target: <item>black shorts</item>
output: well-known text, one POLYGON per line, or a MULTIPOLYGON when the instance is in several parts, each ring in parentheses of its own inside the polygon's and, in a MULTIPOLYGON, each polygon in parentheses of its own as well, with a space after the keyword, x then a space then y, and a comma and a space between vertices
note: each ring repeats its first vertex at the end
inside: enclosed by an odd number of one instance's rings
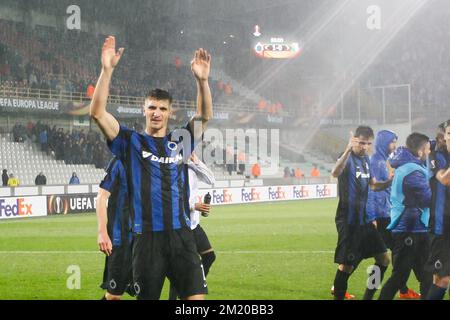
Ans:
POLYGON ((402 232, 400 233, 392 233, 393 244, 392 251, 392 259, 393 271, 399 273, 402 279, 401 283, 406 283, 411 269, 414 273, 419 283, 430 279, 424 279, 430 274, 425 272, 425 266, 429 253, 429 233, 420 233, 402 232))
POLYGON ((376 219, 377 225, 377 229, 381 236, 387 248, 391 249, 392 251, 393 243, 392 234, 390 230, 387 229, 387 226, 390 224, 391 220, 390 218, 378 218, 376 219))
POLYGON ((426 266, 427 271, 431 272, 436 275, 442 278, 443 277, 450 276, 450 235, 438 235, 430 234, 430 254, 426 266))
POLYGON ((132 284, 132 245, 125 241, 125 244, 118 246, 113 246, 111 255, 106 257, 105 261, 105 265, 103 279, 103 283, 99 286, 103 289, 107 290, 107 292, 113 295, 123 295, 126 290, 132 297, 134 292, 130 291, 130 287, 132 284))
POLYGON ((386 246, 380 234, 372 223, 369 223, 362 226, 356 225, 352 226, 347 224, 346 222, 336 221, 336 225, 338 233, 338 242, 336 247, 334 260, 336 264, 341 264, 355 267, 356 268, 362 260, 387 252, 386 246))
POLYGON ((206 251, 207 251, 212 248, 212 247, 206 234, 203 228, 199 225, 197 225, 197 226, 193 231, 198 253, 201 254, 206 251))
POLYGON ((181 299, 194 295, 205 294, 208 292, 200 256, 198 253, 193 232, 187 228, 181 229, 163 232, 154 232, 134 235, 133 246, 133 273, 134 283, 133 287, 138 299, 149 300, 155 300, 159 299, 166 276, 176 288, 181 299))

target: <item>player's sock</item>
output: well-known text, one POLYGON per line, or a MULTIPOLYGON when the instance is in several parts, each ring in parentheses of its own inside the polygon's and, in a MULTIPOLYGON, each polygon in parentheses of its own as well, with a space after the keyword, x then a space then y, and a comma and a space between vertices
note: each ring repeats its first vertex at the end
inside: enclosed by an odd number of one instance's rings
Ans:
POLYGON ((345 296, 345 292, 347 291, 348 285, 348 280, 351 274, 341 271, 338 269, 336 273, 335 279, 334 282, 334 299, 337 300, 344 300, 345 296))
POLYGON ((447 289, 446 288, 442 288, 433 284, 432 284, 428 291, 427 300, 443 300, 444 297, 447 289))
POLYGON ((174 285, 171 282, 169 292, 169 300, 177 300, 178 295, 177 290, 176 290, 174 285))
POLYGON ((107 300, 106 295, 107 294, 103 295, 103 297, 99 300, 107 300))
POLYGON ((204 269, 205 277, 208 275, 210 268, 215 260, 216 258, 214 251, 211 251, 201 255, 203 267, 204 269))
MULTIPOLYGON (((371 288, 366 288, 365 295, 364 293, 363 300, 372 300, 376 291, 377 291, 377 288, 369 289, 371 288)), ((387 266, 384 266, 377 264, 376 263, 374 267, 378 267, 380 270, 380 281, 379 283, 381 284, 383 280, 386 269, 387 271, 387 266)), ((372 268, 372 271, 369 277, 373 276, 373 275, 375 271, 372 268)))
POLYGON ((400 294, 407 294, 409 289, 406 285, 400 289, 400 294))

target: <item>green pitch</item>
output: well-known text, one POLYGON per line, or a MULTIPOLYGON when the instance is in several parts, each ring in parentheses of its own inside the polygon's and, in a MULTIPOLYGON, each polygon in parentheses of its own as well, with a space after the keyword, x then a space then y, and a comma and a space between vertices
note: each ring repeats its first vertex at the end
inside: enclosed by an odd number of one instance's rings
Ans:
MULTIPOLYGON (((330 290, 336 270, 333 258, 337 236, 334 224, 334 218, 337 201, 333 199, 238 205, 214 207, 209 217, 202 220, 202 225, 216 251, 217 259, 208 276, 209 299, 331 299, 330 290)), ((96 218, 94 214, 75 215, 0 221, 0 299, 99 299, 104 292, 98 287, 102 278, 104 263, 104 255, 96 250, 96 218), (70 265, 79 266, 81 283, 80 289, 67 289, 67 279, 72 275, 66 272, 70 265)), ((349 284, 349 291, 358 297, 362 297, 366 280, 366 269, 374 261, 366 260, 353 275, 349 284)), ((411 288, 418 290, 417 282, 413 278, 408 282, 411 288)), ((162 299, 167 299, 167 284, 162 293, 162 299)))

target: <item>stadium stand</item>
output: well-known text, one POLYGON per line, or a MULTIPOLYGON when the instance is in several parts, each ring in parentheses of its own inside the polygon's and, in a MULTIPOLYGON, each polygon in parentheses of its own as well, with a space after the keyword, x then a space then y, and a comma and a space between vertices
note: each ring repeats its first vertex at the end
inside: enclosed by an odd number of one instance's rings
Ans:
POLYGON ((55 184, 59 184, 63 185, 67 184, 73 172, 77 172, 81 182, 86 184, 91 183, 97 183, 104 177, 104 170, 96 168, 91 164, 65 164, 63 160, 56 160, 42 152, 28 140, 24 142, 15 142, 11 141, 11 134, 2 134, 0 140, 0 167, 5 168, 21 180, 21 185, 34 185, 36 175, 41 171, 47 176, 47 185, 55 184))

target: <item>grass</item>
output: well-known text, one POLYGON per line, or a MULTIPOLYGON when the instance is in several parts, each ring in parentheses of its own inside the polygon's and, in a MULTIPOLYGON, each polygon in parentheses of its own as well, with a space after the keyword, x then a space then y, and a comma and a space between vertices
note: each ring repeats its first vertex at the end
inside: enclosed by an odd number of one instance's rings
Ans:
MULTIPOLYGON (((208 277, 209 299, 310 299, 314 300, 331 299, 330 288, 334 278, 336 267, 333 260, 337 235, 334 222, 337 200, 333 199, 222 206, 216 206, 209 217, 202 220, 202 225, 216 251, 217 259, 208 277)), ((94 213, 3 221, 0 222, 0 299, 98 299, 104 294, 98 286, 102 278, 105 257, 96 249, 96 219, 94 213), (72 265, 79 266, 81 273, 81 288, 73 290, 67 288, 66 283, 69 276, 66 269, 72 265)), ((374 261, 366 259, 350 279, 349 291, 361 299, 366 279, 366 268, 374 261)), ((417 282, 413 279, 408 282, 413 289, 417 289, 417 282)), ((167 284, 162 293, 163 300, 167 298, 167 284)))

